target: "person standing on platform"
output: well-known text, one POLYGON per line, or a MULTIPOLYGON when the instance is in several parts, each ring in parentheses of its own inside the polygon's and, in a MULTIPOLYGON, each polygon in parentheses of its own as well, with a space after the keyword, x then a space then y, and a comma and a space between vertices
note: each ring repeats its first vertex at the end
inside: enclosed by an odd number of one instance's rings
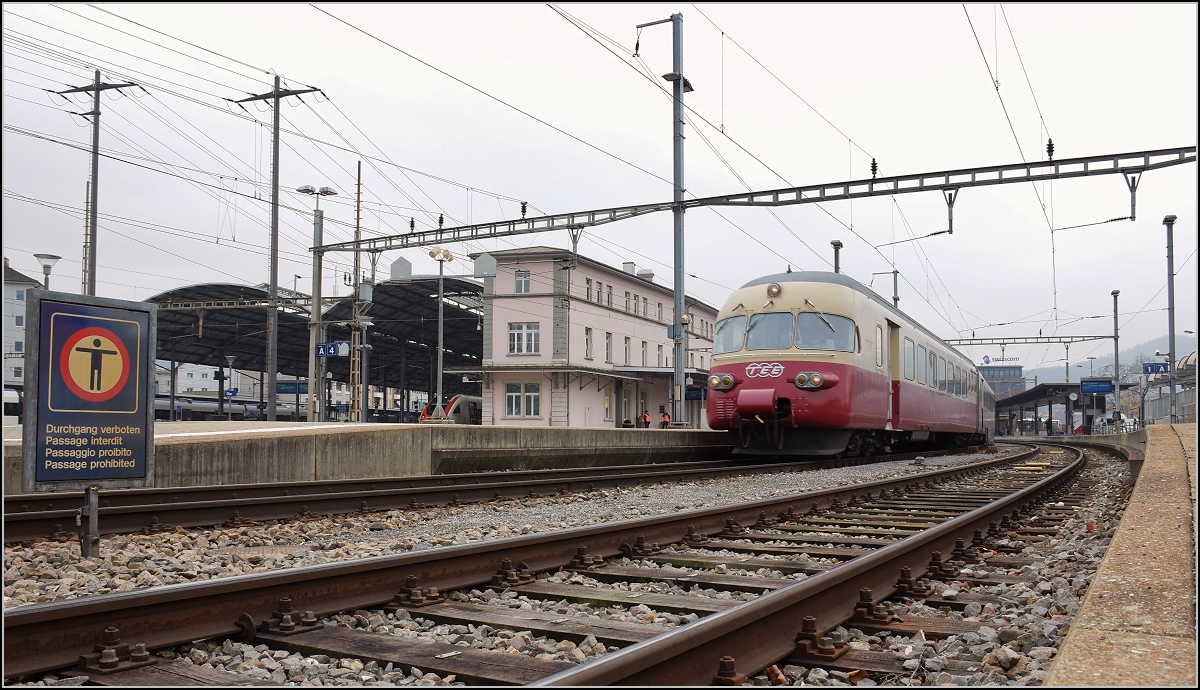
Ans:
POLYGON ((650 416, 648 410, 644 410, 642 417, 641 415, 641 420, 643 428, 650 428, 650 416))
POLYGON ((662 429, 666 429, 669 425, 671 420, 669 413, 664 411, 662 415, 660 424, 662 429))

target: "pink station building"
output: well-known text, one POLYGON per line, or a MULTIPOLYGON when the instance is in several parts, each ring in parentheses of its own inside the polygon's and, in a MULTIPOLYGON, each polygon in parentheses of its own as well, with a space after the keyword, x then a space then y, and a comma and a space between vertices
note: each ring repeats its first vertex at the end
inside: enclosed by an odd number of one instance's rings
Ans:
MULTIPOLYGON (((654 281, 654 273, 627 261, 620 270, 560 248, 534 247, 470 255, 475 262, 475 276, 483 279, 482 368, 446 370, 481 379, 484 425, 511 426, 622 427, 626 419, 640 427, 642 411, 649 411, 652 430, 660 428, 661 410, 672 411, 673 347, 667 328, 673 321, 673 290, 654 281)), ((686 421, 692 428, 706 428, 704 405, 717 309, 689 296, 685 303, 690 320, 686 339, 686 421)))

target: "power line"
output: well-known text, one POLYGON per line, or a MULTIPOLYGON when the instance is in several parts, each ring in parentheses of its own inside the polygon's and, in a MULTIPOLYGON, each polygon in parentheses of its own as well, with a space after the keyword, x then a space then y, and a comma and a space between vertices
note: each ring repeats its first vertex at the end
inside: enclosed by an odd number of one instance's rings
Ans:
POLYGON ((607 156, 626 164, 659 180, 668 184, 672 184, 669 180, 584 140, 568 132, 470 84, 450 74, 382 39, 338 17, 315 5, 309 5, 317 10, 374 40, 418 62, 484 96, 501 104, 607 156))

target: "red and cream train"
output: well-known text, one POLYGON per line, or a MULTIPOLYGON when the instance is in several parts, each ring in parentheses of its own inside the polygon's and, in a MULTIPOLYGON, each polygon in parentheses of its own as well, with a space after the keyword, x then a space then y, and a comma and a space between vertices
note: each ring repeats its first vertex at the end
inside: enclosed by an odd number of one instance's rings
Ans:
POLYGON ((735 453, 775 455, 870 455, 879 451, 954 447, 990 443, 994 433, 994 393, 970 360, 869 289, 844 274, 823 272, 790 272, 755 279, 734 292, 719 312, 715 332, 706 411, 710 428, 731 430, 735 453))

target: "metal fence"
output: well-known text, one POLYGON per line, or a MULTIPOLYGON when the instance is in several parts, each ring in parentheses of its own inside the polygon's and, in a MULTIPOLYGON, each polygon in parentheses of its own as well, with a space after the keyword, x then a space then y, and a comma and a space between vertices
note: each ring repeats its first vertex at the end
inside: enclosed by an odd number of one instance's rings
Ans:
MULTIPOLYGON (((1146 424, 1157 424, 1169 423, 1170 403, 1169 392, 1163 388, 1159 397, 1147 398, 1144 402, 1143 411, 1146 424)), ((1196 421, 1196 387, 1176 392, 1177 422, 1186 423, 1196 421)))

